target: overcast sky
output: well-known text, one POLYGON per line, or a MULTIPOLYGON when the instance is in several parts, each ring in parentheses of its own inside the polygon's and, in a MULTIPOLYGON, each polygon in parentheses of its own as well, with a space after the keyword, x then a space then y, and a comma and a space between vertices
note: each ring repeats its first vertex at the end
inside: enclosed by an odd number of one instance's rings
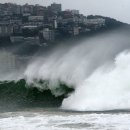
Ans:
POLYGON ((21 4, 27 3, 31 4, 35 4, 48 5, 53 2, 62 3, 63 7, 63 9, 79 9, 81 13, 86 14, 84 15, 94 14, 106 16, 109 16, 117 19, 121 21, 126 22, 130 24, 130 0, 0 0, 0 3, 11 2, 21 4))

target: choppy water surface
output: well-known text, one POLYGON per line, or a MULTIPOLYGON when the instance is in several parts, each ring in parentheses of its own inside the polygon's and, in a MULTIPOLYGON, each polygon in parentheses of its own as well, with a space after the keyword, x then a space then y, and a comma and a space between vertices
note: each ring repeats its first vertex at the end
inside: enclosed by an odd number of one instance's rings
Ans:
POLYGON ((78 129, 83 130, 130 130, 130 113, 115 112, 109 113, 91 113, 85 112, 81 113, 75 112, 67 112, 55 109, 43 110, 40 108, 41 109, 26 110, 19 112, 15 112, 1 113, 0 116, 0 130, 80 130, 78 129))

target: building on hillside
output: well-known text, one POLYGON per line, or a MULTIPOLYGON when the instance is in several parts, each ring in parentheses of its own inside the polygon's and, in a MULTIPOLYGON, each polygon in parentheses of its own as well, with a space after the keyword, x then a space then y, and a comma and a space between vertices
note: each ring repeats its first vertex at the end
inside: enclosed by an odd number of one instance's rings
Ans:
POLYGON ((22 35, 25 37, 34 37, 38 36, 39 30, 38 31, 38 26, 28 25, 24 26, 22 28, 22 35))
POLYGON ((8 23, 2 22, 0 24, 0 37, 7 37, 11 35, 12 33, 13 35, 13 26, 8 23))
POLYGON ((22 13, 21 10, 21 6, 19 5, 18 4, 15 8, 14 14, 20 15, 22 13))
POLYGON ((9 20, 10 24, 17 25, 22 25, 22 20, 20 19, 11 19, 9 20))
POLYGON ((33 15, 40 16, 44 16, 47 10, 47 7, 42 6, 38 5, 35 5, 33 9, 33 15))
POLYGON ((37 22, 31 21, 23 24, 26 26, 32 26, 43 27, 44 25, 44 23, 39 21, 37 22))
POLYGON ((23 26, 22 29, 28 29, 33 30, 37 28, 37 26, 32 26, 34 25, 30 26, 32 25, 26 25, 28 26, 23 26))
POLYGON ((58 24, 56 18, 54 21, 54 29, 57 29, 58 28, 58 24))
POLYGON ((62 11, 62 6, 63 5, 54 3, 52 4, 47 8, 53 12, 57 13, 62 11))
POLYGON ((43 31, 43 36, 44 40, 49 41, 54 41, 55 39, 55 34, 54 30, 50 30, 49 28, 45 28, 43 31))
POLYGON ((13 28, 13 32, 14 34, 18 34, 22 33, 22 29, 21 28, 22 24, 22 20, 20 19, 10 19, 9 22, 11 26, 12 24, 13 28))
POLYGON ((79 14, 79 10, 71 10, 72 14, 75 14, 73 15, 78 14, 79 14))
POLYGON ((58 15, 57 19, 58 23, 66 24, 71 23, 78 24, 83 23, 84 19, 84 16, 80 14, 76 13, 75 14, 71 12, 73 11, 69 10, 65 10, 67 11, 63 11, 59 14, 61 15, 58 15))
POLYGON ((72 36, 76 36, 79 35, 80 31, 79 32, 79 27, 77 26, 73 26, 75 27, 69 27, 68 30, 68 34, 72 36))
POLYGON ((37 36, 33 36, 29 37, 24 37, 24 42, 27 44, 32 44, 32 45, 36 44, 40 44, 40 38, 37 36))
POLYGON ((86 25, 88 26, 92 26, 96 29, 97 28, 101 28, 99 27, 105 26, 105 19, 101 18, 94 18, 92 19, 87 19, 85 22, 86 25))
POLYGON ((28 19, 29 21, 34 22, 43 22, 44 20, 44 16, 29 16, 28 19))
POLYGON ((14 4, 10 3, 4 3, 6 4, 1 4, 0 7, 0 11, 2 14, 0 15, 8 15, 19 14, 17 15, 21 14, 21 6, 19 5, 14 4))
POLYGON ((35 6, 26 4, 22 6, 21 10, 22 14, 27 14, 25 13, 33 14, 33 9, 34 7, 35 6))
POLYGON ((74 36, 79 35, 79 27, 73 27, 73 34, 74 36))

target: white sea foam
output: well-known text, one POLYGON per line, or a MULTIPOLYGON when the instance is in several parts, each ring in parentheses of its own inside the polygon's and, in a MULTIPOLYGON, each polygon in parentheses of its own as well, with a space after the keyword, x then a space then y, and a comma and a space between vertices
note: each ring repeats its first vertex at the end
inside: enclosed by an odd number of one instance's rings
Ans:
POLYGON ((80 130, 78 129, 85 130, 109 130, 107 129, 114 130, 129 130, 130 126, 129 119, 130 121, 130 117, 129 114, 88 114, 66 113, 62 112, 58 113, 38 112, 26 112, 22 113, 12 113, 10 116, 10 113, 6 113, 4 118, 4 113, 3 116, 2 114, 3 118, 0 118, 0 129, 3 130, 80 130), (8 114, 8 118, 7 116, 8 114))
POLYGON ((69 97, 63 101, 62 107, 66 109, 79 110, 79 111, 96 110, 104 110, 123 109, 130 109, 130 100, 129 102, 130 94, 130 53, 125 52, 123 53, 122 53, 115 59, 114 66, 115 67, 110 70, 106 71, 107 69, 106 67, 105 71, 101 68, 93 72, 91 76, 82 82, 81 85, 79 85, 73 94, 69 97))

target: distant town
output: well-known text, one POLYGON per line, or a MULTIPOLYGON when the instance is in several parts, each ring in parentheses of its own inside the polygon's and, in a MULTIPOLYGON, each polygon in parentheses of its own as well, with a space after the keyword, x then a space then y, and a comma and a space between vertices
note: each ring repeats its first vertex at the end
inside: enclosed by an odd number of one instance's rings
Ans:
POLYGON ((67 37, 73 37, 103 28, 106 26, 106 19, 102 17, 97 17, 85 16, 81 14, 79 10, 69 10, 71 9, 66 10, 62 10, 62 6, 61 4, 53 3, 49 6, 47 7, 39 5, 31 5, 27 4, 23 5, 19 5, 11 3, 3 3, 5 4, 0 4, 0 39, 10 39, 12 43, 26 41, 31 42, 31 41, 35 44, 42 43, 53 42, 57 40, 57 39, 61 39, 67 37))
POLYGON ((23 5, 19 5, 12 3, 3 3, 5 4, 0 4, 0 62, 1 64, 0 69, 1 67, 0 73, 6 72, 4 71, 10 72, 16 68, 20 69, 21 67, 25 67, 28 62, 33 56, 36 53, 42 51, 40 52, 45 52, 57 45, 60 44, 65 40, 66 41, 62 43, 68 43, 70 44, 69 40, 70 38, 71 43, 73 43, 71 40, 78 41, 80 38, 92 35, 101 32, 101 33, 107 30, 112 29, 116 27, 118 27, 123 24, 122 23, 113 19, 106 17, 95 15, 96 16, 91 15, 85 16, 78 10, 72 9, 74 10, 63 10, 61 4, 53 3, 49 6, 47 7, 39 5, 31 5, 27 4, 23 5))

